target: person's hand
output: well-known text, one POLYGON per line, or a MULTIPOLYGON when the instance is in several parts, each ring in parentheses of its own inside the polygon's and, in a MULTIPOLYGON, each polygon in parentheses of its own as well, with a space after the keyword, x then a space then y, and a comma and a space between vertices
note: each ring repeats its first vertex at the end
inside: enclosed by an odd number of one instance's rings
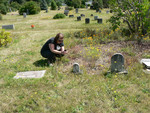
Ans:
POLYGON ((65 50, 65 51, 60 52, 63 54, 67 54, 69 52, 65 50))

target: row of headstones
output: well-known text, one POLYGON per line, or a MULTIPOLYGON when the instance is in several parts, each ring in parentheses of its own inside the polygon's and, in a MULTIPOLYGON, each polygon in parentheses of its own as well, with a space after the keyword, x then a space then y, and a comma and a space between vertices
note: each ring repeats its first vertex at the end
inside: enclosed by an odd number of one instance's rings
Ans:
MULTIPOLYGON (((113 72, 127 74, 127 71, 125 69, 124 62, 124 58, 122 54, 118 53, 114 54, 111 58, 111 65, 110 70, 113 74, 113 72)), ((76 73, 81 73, 81 71, 78 63, 74 63, 73 68, 73 72, 76 73)))

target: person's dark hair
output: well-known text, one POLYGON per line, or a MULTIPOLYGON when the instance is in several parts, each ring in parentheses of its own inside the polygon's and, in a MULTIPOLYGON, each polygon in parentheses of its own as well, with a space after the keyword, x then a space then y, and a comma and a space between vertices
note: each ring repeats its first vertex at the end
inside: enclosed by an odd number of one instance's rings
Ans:
POLYGON ((58 33, 55 37, 54 39, 54 43, 57 43, 58 40, 61 36, 63 39, 64 35, 62 33, 58 33))

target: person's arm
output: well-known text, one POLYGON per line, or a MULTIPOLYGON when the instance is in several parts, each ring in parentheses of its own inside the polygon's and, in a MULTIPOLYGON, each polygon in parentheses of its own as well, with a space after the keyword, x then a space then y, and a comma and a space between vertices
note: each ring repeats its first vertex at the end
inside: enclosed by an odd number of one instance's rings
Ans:
POLYGON ((62 53, 64 50, 65 50, 63 45, 61 48, 62 53))
POLYGON ((62 54, 62 51, 55 50, 54 48, 54 44, 49 44, 49 49, 50 47, 51 52, 58 54, 62 54))

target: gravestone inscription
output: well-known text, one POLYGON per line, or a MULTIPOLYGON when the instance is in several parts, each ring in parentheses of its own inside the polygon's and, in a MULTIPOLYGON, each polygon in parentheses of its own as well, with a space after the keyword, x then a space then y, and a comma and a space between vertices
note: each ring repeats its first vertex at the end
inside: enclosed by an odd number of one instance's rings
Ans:
POLYGON ((15 28, 14 24, 10 25, 4 25, 3 24, 2 29, 15 29, 15 28))

